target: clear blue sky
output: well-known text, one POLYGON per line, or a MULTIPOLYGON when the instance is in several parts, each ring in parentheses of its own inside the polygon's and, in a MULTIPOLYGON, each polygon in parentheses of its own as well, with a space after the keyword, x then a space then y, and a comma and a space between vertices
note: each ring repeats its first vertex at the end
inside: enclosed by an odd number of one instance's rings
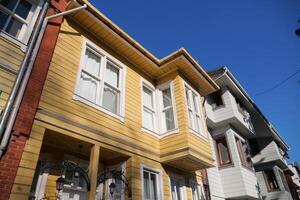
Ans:
POLYGON ((131 0, 127 1, 113 0, 92 0, 91 2, 103 13, 156 56, 161 58, 181 47, 185 47, 204 69, 209 70, 222 65, 227 66, 239 81, 290 146, 290 161, 295 160, 300 161, 300 101, 300 73, 278 88, 268 93, 258 96, 254 95, 273 86, 295 72, 300 69, 300 38, 293 33, 300 26, 297 22, 300 17, 300 0, 253 0, 249 1, 231 0, 227 1, 221 0, 212 1, 208 0, 188 0, 184 1, 174 0, 131 0))

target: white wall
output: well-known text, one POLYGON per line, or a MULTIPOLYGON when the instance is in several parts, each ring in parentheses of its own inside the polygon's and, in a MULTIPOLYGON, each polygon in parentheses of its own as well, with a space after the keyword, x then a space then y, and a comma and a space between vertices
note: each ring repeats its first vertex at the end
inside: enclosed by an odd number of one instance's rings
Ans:
POLYGON ((217 160, 215 152, 214 143, 210 135, 209 135, 211 142, 211 147, 213 155, 213 159, 215 160, 214 165, 216 166, 208 169, 207 168, 207 172, 209 184, 210 189, 211 197, 212 200, 223 200, 225 199, 223 189, 223 185, 221 181, 221 178, 219 173, 217 160))
POLYGON ((239 153, 237 148, 235 136, 238 135, 236 132, 229 127, 218 130, 214 130, 212 134, 214 136, 219 135, 217 134, 225 133, 227 139, 231 154, 231 158, 234 165, 230 167, 224 168, 220 168, 218 169, 222 184, 225 198, 243 197, 247 197, 258 198, 258 191, 257 189, 258 185, 256 177, 254 172, 242 166, 240 159, 239 153))
POLYGON ((277 144, 273 141, 272 141, 263 149, 256 155, 252 158, 253 162, 257 164, 266 163, 272 161, 279 160, 283 159, 283 157, 280 153, 277 144))

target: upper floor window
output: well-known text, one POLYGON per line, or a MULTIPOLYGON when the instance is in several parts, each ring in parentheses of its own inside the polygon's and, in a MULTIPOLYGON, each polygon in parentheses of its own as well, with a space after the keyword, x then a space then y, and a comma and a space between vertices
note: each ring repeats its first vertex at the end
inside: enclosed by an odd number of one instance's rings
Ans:
POLYGON ((85 43, 84 47, 84 51, 81 60, 80 69, 77 81, 76 94, 81 100, 85 100, 85 102, 102 109, 103 111, 119 116, 123 116, 123 83, 123 68, 120 63, 119 63, 111 57, 109 57, 102 51, 96 47, 92 45, 85 43))
POLYGON ((0 29, 7 33, 18 40, 24 42, 22 43, 27 43, 29 36, 34 25, 35 20, 37 17, 37 11, 40 9, 37 9, 38 5, 37 4, 34 0, 1 0, 0 3, 0 29))
POLYGON ((228 165, 232 163, 229 149, 228 144, 225 136, 222 137, 215 140, 216 144, 217 154, 218 161, 220 166, 224 166, 228 165))
POLYGON ((251 158, 251 154, 249 144, 247 141, 243 141, 240 139, 236 137, 236 139, 237 147, 239 152, 240 158, 242 165, 248 168, 252 169, 253 166, 251 158))
POLYGON ((185 93, 187 108, 188 114, 189 128, 198 133, 202 135, 205 135, 204 132, 205 131, 203 122, 204 123, 200 101, 200 97, 198 93, 189 86, 186 83, 185 86, 185 93))
POLYGON ((264 174, 265 180, 267 187, 268 191, 280 190, 279 189, 279 185, 277 181, 276 176, 273 170, 273 169, 271 170, 267 170, 263 172, 264 174))
POLYGON ((161 199, 161 188, 160 173, 157 171, 145 168, 144 167, 142 173, 143 195, 143 199, 146 200, 156 200, 161 199))
POLYGON ((209 99, 213 108, 216 108, 225 104, 223 102, 221 90, 219 90, 209 95, 208 96, 209 99))
POLYGON ((143 128, 160 134, 168 132, 176 129, 175 116, 174 99, 172 85, 172 81, 155 88, 149 83, 145 81, 142 81, 142 121, 143 128))

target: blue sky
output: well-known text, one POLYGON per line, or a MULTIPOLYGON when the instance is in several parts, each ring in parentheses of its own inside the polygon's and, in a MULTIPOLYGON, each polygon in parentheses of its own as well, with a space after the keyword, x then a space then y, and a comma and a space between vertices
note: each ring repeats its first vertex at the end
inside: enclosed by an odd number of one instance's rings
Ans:
POLYGON ((161 58, 181 47, 185 47, 204 69, 210 70, 218 66, 224 65, 228 67, 242 85, 278 131, 291 147, 290 160, 300 160, 300 73, 276 89, 263 95, 255 96, 257 94, 275 85, 300 69, 300 38, 294 34, 294 30, 300 27, 300 23, 297 22, 300 17, 300 0, 253 0, 249 1, 231 0, 227 1, 219 0, 188 0, 184 1, 172 0, 133 0, 127 1, 113 0, 99 1, 93 0, 92 3, 103 13, 156 56, 161 58))

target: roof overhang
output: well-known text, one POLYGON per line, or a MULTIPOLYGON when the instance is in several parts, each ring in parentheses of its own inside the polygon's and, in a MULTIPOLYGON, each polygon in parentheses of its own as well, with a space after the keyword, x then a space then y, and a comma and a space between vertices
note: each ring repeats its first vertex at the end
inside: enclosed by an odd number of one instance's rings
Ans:
POLYGON ((87 8, 79 11, 69 16, 76 24, 94 36, 100 41, 131 63, 136 66, 152 79, 156 80, 173 71, 177 70, 189 79, 199 90, 202 95, 206 95, 219 89, 219 87, 196 61, 192 57, 184 48, 181 48, 167 56, 161 59, 159 59, 152 54, 115 24, 104 15, 86 0, 73 0, 68 4, 68 9, 70 9, 86 4, 87 8))

